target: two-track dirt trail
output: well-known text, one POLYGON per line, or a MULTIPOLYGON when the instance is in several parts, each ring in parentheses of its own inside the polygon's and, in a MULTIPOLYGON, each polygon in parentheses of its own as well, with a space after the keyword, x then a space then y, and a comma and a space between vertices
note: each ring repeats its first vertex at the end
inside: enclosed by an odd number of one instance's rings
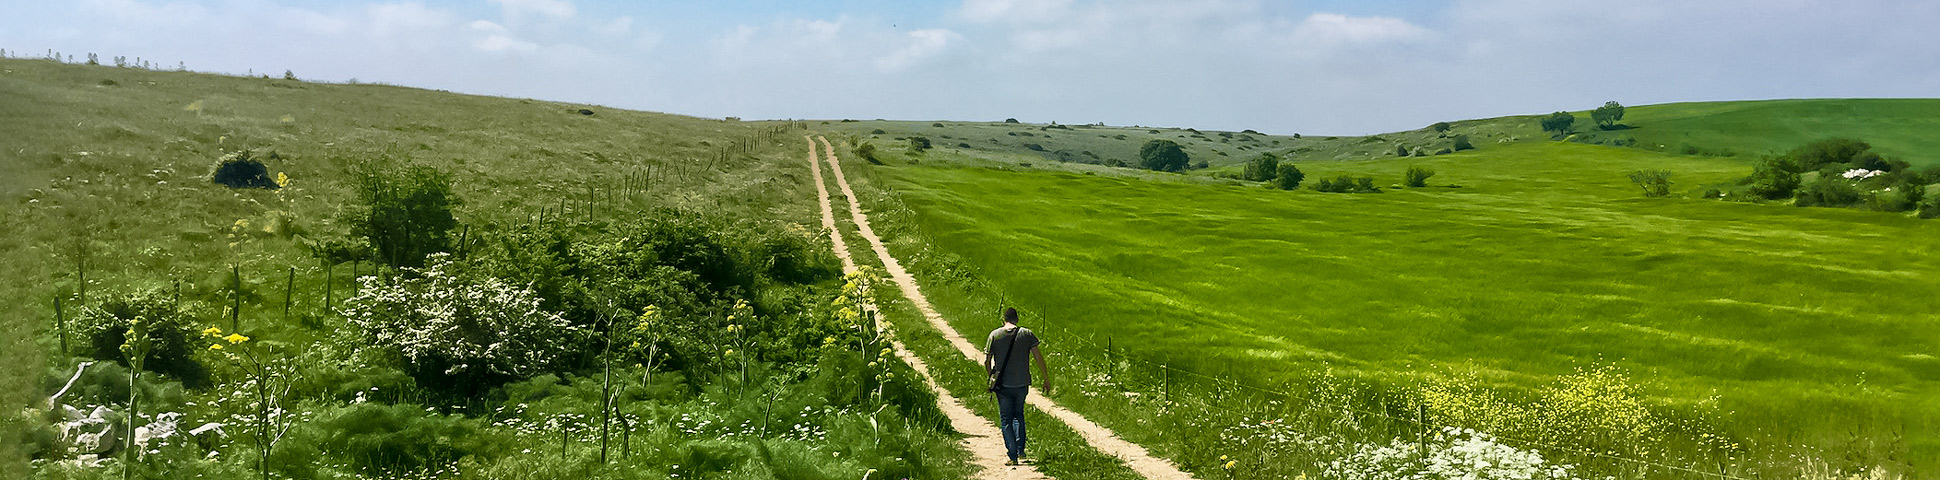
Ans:
MULTIPOLYGON (((852 219, 861 237, 867 240, 892 280, 906 297, 924 316, 928 323, 968 359, 982 364, 983 351, 959 333, 934 309, 921 292, 917 281, 890 253, 881 239, 873 230, 845 176, 832 144, 824 137, 817 137, 821 141, 828 165, 843 195, 848 201, 852 219)), ((1193 478, 1166 460, 1152 455, 1143 447, 1117 437, 1113 432, 1059 405, 1040 393, 1028 396, 1029 404, 1064 423, 1082 436, 1093 448, 1118 458, 1143 477, 1155 480, 1184 480, 1193 478)), ((999 433, 994 425, 961 407, 961 403, 937 386, 919 359, 895 342, 896 353, 918 370, 939 396, 939 403, 951 403, 970 418, 959 421, 958 412, 946 411, 957 430, 972 435, 970 449, 982 465, 983 448, 995 452, 999 465, 1005 457, 999 433), (974 429, 964 426, 964 422, 975 423, 974 429)), ((835 230, 832 209, 826 189, 822 184, 821 168, 814 169, 825 227, 830 229, 834 246, 848 270, 854 268, 845 244, 835 230)), ((814 139, 810 139, 810 162, 815 163, 814 139)))
MULTIPOLYGON (((894 354, 916 371, 926 384, 937 396, 938 407, 946 416, 954 429, 966 435, 963 446, 972 456, 972 462, 981 469, 975 478, 994 480, 1049 479, 1031 466, 1006 466, 1007 456, 998 428, 970 410, 959 400, 938 385, 923 360, 914 354, 887 328, 881 328, 890 341, 894 354)), ((833 249, 841 261, 845 272, 855 272, 858 268, 835 222, 830 198, 817 158, 814 138, 804 137, 809 140, 809 164, 818 195, 822 224, 829 231, 833 249)), ((871 304, 868 309, 875 312, 875 307, 871 304)))

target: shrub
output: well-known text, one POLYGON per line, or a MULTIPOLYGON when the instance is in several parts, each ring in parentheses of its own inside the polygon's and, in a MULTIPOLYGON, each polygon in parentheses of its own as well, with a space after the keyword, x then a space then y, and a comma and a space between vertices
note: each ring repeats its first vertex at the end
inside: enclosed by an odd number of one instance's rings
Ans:
POLYGON ((971 145, 965 142, 959 142, 956 146, 959 148, 963 148, 965 149, 972 148, 971 145))
POLYGON ((1752 174, 1748 179, 1749 187, 1746 192, 1765 199, 1780 199, 1792 196, 1800 183, 1800 176, 1784 158, 1767 157, 1756 163, 1752 174))
POLYGON ((1266 181, 1275 178, 1279 171, 1280 159, 1276 154, 1269 152, 1261 154, 1250 160, 1242 168, 1242 178, 1251 181, 1266 181))
MULTIPOLYGON (((269 174, 266 165, 253 157, 249 150, 241 150, 224 156, 219 163, 212 177, 213 182, 233 188, 252 188, 275 189, 280 187, 269 174)), ((276 153, 271 152, 266 156, 272 160, 281 159, 276 153)))
POLYGON ((383 167, 367 164, 358 171, 358 196, 365 207, 347 220, 355 234, 365 237, 377 255, 378 260, 394 267, 418 267, 424 265, 424 258, 431 253, 449 251, 450 243, 449 232, 457 223, 451 210, 462 202, 452 191, 450 175, 426 166, 398 167, 383 167))
POLYGON ((1190 162, 1189 156, 1184 152, 1182 147, 1175 142, 1163 139, 1157 139, 1146 142, 1139 150, 1140 166, 1145 169, 1158 171, 1177 172, 1188 166, 1190 162))
MULTIPOLYGON (((1210 167, 1209 163, 1204 160, 1193 162, 1190 166, 1191 169, 1205 169, 1210 167)), ((1222 152, 1221 155, 1225 155, 1222 152)))
POLYGON ((1405 157, 1410 156, 1410 152, 1406 146, 1397 144, 1396 147, 1395 155, 1399 157, 1405 157))
POLYGON ((938 122, 936 123, 932 123, 931 127, 935 127, 939 128, 944 127, 944 124, 938 122))
POLYGON ((1004 120, 1004 123, 1009 124, 1016 124, 1021 123, 1015 118, 1008 118, 1004 120))
POLYGON ((1404 185, 1412 188, 1425 187, 1426 185, 1425 181, 1436 173, 1431 170, 1418 166, 1409 166, 1404 173, 1404 185))
POLYGON ((1469 139, 1468 135, 1464 134, 1455 136, 1452 148, 1456 151, 1473 150, 1475 148, 1469 139))
POLYGON ((1027 143, 1022 146, 1029 150, 1041 152, 1045 151, 1045 148, 1039 144, 1031 143, 1027 143))
POLYGON ((931 148, 931 141, 927 137, 919 136, 912 136, 907 138, 911 151, 921 152, 931 148))
POLYGON ((1852 181, 1837 176, 1821 177, 1821 178, 1799 190, 1795 204, 1799 206, 1816 206, 1837 207, 1854 205, 1861 201, 1861 195, 1852 181))
POLYGON ((1320 179, 1312 188, 1317 191, 1331 193, 1381 193, 1380 189, 1373 186, 1371 177, 1355 177, 1343 174, 1333 179, 1320 179))
POLYGON ((101 304, 84 308, 76 319, 76 328, 81 337, 87 339, 88 354, 93 358, 112 361, 125 366, 130 364, 121 348, 127 340, 131 321, 138 318, 147 323, 147 334, 151 346, 142 363, 143 369, 176 378, 189 388, 201 388, 209 384, 209 370, 192 355, 202 346, 194 342, 201 328, 185 315, 178 313, 175 301, 161 291, 152 289, 122 294, 111 294, 101 304))
POLYGON ((580 342, 581 332, 555 313, 541 310, 533 290, 459 268, 446 254, 434 254, 425 268, 406 268, 410 274, 387 280, 380 276, 365 276, 359 294, 347 300, 342 312, 365 345, 401 356, 420 385, 436 390, 463 395, 475 394, 510 380, 528 377, 548 370, 580 342))
POLYGON ((1540 121, 1541 128, 1545 132, 1552 132, 1556 135, 1561 135, 1569 133, 1575 121, 1575 117, 1571 114, 1567 112, 1558 111, 1551 114, 1540 121))
POLYGON ((1292 190, 1298 187, 1304 179, 1304 173, 1297 168, 1293 163, 1289 162, 1278 164, 1275 176, 1272 181, 1273 186, 1282 190, 1292 190))
POLYGON ((886 134, 885 130, 881 129, 874 129, 869 133, 877 135, 886 134))
POLYGON ((1918 206, 1918 217, 1924 219, 1940 218, 1940 195, 1927 196, 1918 206))
POLYGON ((876 157, 876 148, 872 143, 864 142, 854 147, 853 152, 856 156, 872 164, 882 165, 882 162, 876 157))
POLYGON ((1667 170, 1639 170, 1628 173, 1628 178, 1642 189, 1645 197, 1663 197, 1670 196, 1671 172, 1667 170))
POLYGON ((1830 164, 1850 164, 1870 149, 1870 145, 1861 140, 1849 138, 1830 138, 1809 143, 1796 148, 1787 153, 1784 157, 1796 172, 1803 172, 1817 170, 1830 164))
POLYGON ((1430 129, 1437 133, 1444 133, 1450 131, 1452 127, 1448 122, 1438 122, 1430 126, 1430 129))
POLYGON ((1454 153, 1452 149, 1448 147, 1445 147, 1438 150, 1433 154, 1438 155, 1445 155, 1450 153, 1454 153))

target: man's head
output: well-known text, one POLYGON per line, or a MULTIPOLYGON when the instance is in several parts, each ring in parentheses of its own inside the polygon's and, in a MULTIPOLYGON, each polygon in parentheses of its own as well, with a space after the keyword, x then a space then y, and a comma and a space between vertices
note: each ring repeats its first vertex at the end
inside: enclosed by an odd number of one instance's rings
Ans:
POLYGON ((1003 313, 1004 323, 1016 325, 1018 321, 1018 315, 1016 309, 1007 307, 1003 313))

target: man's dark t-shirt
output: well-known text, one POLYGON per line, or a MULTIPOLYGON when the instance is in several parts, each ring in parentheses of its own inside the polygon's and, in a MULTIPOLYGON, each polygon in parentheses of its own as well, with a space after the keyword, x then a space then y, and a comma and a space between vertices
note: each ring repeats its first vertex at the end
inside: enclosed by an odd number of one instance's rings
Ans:
POLYGON ((1039 340, 1032 331, 1026 328, 1016 327, 1017 335, 1015 342, 1016 353, 1011 355, 1012 339, 1010 333, 1013 327, 1006 326, 995 330, 988 337, 986 353, 993 360, 992 365, 1007 361, 999 366, 1003 372, 997 384, 1002 387, 1023 387, 1031 384, 1030 359, 1029 351, 1039 345, 1039 340))

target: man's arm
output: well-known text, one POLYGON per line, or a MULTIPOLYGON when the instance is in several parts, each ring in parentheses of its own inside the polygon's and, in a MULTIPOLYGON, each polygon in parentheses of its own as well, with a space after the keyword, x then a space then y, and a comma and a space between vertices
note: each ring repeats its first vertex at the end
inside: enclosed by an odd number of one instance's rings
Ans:
POLYGON ((987 375, 995 371, 993 354, 995 342, 990 342, 985 351, 984 350, 985 356, 983 363, 987 375))
POLYGON ((1037 346, 1032 346, 1031 353, 1039 369, 1039 373, 1042 378, 1040 389, 1044 395, 1049 395, 1051 388, 1051 377, 1048 371, 1048 367, 1040 350, 1037 346))

